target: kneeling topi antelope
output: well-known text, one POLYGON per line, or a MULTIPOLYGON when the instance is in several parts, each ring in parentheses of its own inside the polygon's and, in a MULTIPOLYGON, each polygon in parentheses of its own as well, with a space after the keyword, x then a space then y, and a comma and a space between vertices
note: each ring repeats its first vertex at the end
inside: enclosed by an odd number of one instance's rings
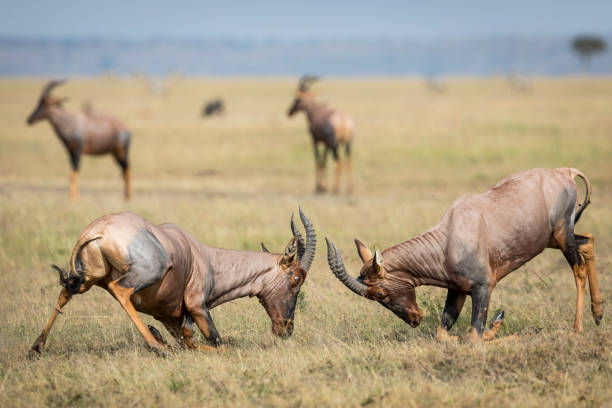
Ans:
POLYGON ((155 329, 149 330, 136 312, 149 314, 162 323, 181 346, 191 349, 212 349, 208 346, 196 344, 193 338, 196 325, 213 347, 219 346, 221 340, 210 314, 209 310, 221 304, 245 296, 257 296, 272 321, 272 332, 284 338, 292 334, 295 308, 298 295, 315 255, 316 237, 314 227, 300 209, 300 216, 306 232, 305 241, 291 218, 292 237, 283 254, 214 248, 200 243, 182 228, 173 224, 156 225, 135 214, 125 213, 107 215, 97 219, 85 228, 78 240, 71 256, 69 274, 56 266, 62 287, 57 304, 41 334, 32 345, 31 354, 35 355, 42 351, 51 328, 58 314, 74 294, 82 294, 95 285, 105 289, 116 298, 144 338, 150 348, 165 356, 167 348, 155 329))

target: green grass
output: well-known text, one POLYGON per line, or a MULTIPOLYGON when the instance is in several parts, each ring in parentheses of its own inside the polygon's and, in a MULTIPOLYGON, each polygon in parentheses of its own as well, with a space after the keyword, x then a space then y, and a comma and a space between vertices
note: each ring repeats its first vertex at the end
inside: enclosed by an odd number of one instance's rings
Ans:
MULTIPOLYGON (((341 249, 348 269, 355 275, 361 266, 352 241, 356 236, 370 246, 388 247, 432 227, 455 197, 484 190, 508 174, 531 167, 575 166, 587 174, 593 183, 592 203, 578 224, 577 231, 595 233, 598 270, 604 300, 611 295, 612 229, 612 79, 535 79, 531 93, 516 93, 502 79, 450 80, 444 94, 431 94, 422 82, 408 79, 324 80, 314 86, 320 98, 354 115, 357 130, 354 151, 356 190, 353 196, 314 196, 314 163, 304 117, 285 118, 295 85, 294 80, 202 79, 169 78, 170 94, 166 97, 151 95, 142 79, 103 78, 71 81, 55 92, 72 98, 66 107, 76 110, 86 98, 97 109, 117 113, 133 130, 134 201, 123 202, 119 171, 109 157, 82 159, 80 201, 71 205, 68 200, 68 159, 46 122, 27 128, 24 120, 34 106, 43 81, 0 80, 0 390, 0 406, 202 406, 433 406, 445 404, 456 406, 606 406, 612 403, 612 339, 607 312, 598 328, 585 308, 585 334, 575 335, 572 329, 576 291, 572 273, 559 251, 548 250, 501 282, 492 294, 491 310, 502 308, 507 312, 502 337, 538 326, 543 331, 520 342, 473 347, 465 343, 446 345, 433 340, 446 294, 441 288, 418 288, 418 301, 426 316, 421 326, 414 330, 377 304, 351 294, 333 277, 327 266, 323 237, 328 236, 341 249), (289 217, 300 203, 316 227, 320 243, 298 307, 294 335, 286 341, 273 337, 266 313, 254 299, 241 299, 212 310, 213 318, 228 347, 224 353, 178 351, 163 360, 147 350, 144 342, 116 301, 99 288, 73 298, 52 330, 41 360, 31 361, 24 357, 54 307, 60 289, 50 264, 66 265, 80 231, 93 219, 109 212, 133 211, 155 222, 176 222, 208 245, 258 250, 260 241, 279 252, 290 238, 289 217), (198 115, 205 100, 219 94, 227 101, 228 113, 222 117, 202 120, 198 115)), ((469 300, 453 332, 464 335, 469 329, 469 300)))

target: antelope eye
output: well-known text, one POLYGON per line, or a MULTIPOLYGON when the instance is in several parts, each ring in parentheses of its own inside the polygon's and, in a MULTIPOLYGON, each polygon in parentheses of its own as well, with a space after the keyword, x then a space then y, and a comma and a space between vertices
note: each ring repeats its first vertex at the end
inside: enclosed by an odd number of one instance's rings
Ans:
POLYGON ((297 283, 299 283, 301 280, 300 276, 294 276, 294 281, 297 283))
POLYGON ((385 297, 385 293, 383 291, 379 291, 378 293, 378 297, 379 299, 383 299, 385 297))

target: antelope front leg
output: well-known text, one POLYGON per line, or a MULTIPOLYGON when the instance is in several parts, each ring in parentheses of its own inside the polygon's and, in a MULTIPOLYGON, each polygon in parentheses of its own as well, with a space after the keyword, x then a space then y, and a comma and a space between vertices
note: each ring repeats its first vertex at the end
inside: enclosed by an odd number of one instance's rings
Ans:
POLYGON ((131 178, 131 170, 129 166, 125 166, 127 167, 123 170, 124 186, 124 198, 129 201, 132 197, 131 178))
POLYGON ((120 279, 111 282, 107 285, 108 289, 119 302, 126 312, 138 330, 144 338, 148 346, 157 353, 163 356, 168 356, 167 347, 157 341, 151 332, 141 319, 130 300, 131 295, 134 293, 134 288, 128 288, 122 287, 119 283, 120 279))
POLYGON ((321 193, 326 191, 325 180, 325 166, 327 154, 327 147, 324 148, 322 153, 319 151, 318 144, 314 141, 313 145, 315 160, 315 193, 321 193))
POLYGON ((33 357, 39 355, 44 347, 46 340, 51 329, 58 314, 62 313, 61 310, 67 303, 70 299, 70 294, 66 289, 62 289, 59 295, 57 303, 46 325, 41 333, 35 341, 32 346, 30 350, 28 356, 33 357))
POLYGON ((78 197, 78 173, 80 161, 80 152, 69 152, 70 156, 71 165, 70 178, 70 201, 75 202, 78 197))
POLYGON ((578 251, 584 260, 586 265, 590 293, 592 314, 596 324, 599 325, 603 315, 603 301, 600 293, 598 281, 598 276, 596 268, 594 246, 594 236, 591 234, 585 234, 581 235, 575 234, 576 239, 579 244, 578 251))
POLYGON ((461 311, 467 295, 455 290, 449 289, 448 291, 444 309, 440 324, 439 324, 436 335, 437 340, 448 342, 458 340, 458 336, 448 334, 448 332, 453 326, 461 311))
POLYGON ((221 344, 221 339, 216 328, 208 310, 202 307, 198 307, 189 310, 190 314, 203 335, 213 346, 209 346, 192 342, 191 338, 193 335, 193 321, 189 324, 184 324, 183 336, 187 345, 190 348, 209 351, 212 350, 221 350, 225 348, 221 344))
POLYGON ((474 344, 480 343, 482 339, 485 325, 487 317, 490 297, 490 290, 488 287, 480 285, 474 285, 471 292, 472 302, 472 316, 470 337, 470 341, 474 344))

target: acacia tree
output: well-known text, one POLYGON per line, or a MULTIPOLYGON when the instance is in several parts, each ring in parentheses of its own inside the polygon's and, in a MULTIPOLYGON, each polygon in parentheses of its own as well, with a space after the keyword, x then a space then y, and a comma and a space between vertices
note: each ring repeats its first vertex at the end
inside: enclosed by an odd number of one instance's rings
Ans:
POLYGON ((571 45, 572 50, 577 53, 582 60, 585 70, 589 69, 591 57, 597 54, 601 53, 606 50, 607 45, 604 39, 594 36, 580 36, 573 39, 571 45))

